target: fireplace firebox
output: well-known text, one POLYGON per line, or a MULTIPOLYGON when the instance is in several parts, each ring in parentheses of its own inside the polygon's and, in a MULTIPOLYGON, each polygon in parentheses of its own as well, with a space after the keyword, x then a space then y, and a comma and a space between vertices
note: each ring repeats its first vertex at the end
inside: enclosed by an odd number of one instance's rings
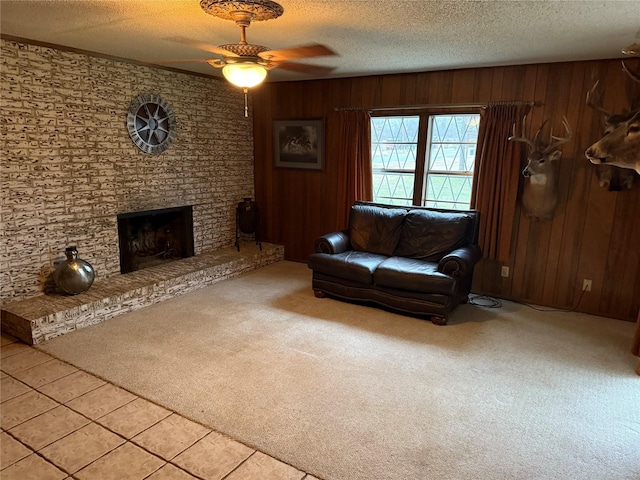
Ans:
POLYGON ((165 209, 126 213, 117 215, 120 256, 120 270, 122 274, 161 264, 194 255, 193 224, 193 211, 192 206, 185 206, 165 209))

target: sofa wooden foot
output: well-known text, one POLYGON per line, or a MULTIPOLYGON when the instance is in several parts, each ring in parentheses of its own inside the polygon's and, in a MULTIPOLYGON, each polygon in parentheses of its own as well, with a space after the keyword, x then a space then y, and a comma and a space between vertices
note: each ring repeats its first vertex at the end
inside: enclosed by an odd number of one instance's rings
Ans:
POLYGON ((447 321, 447 320, 445 317, 433 316, 432 315, 431 320, 434 325, 442 326, 446 325, 447 321))
POLYGON ((326 296, 324 292, 319 290, 314 290, 314 294, 316 298, 325 298, 326 296))

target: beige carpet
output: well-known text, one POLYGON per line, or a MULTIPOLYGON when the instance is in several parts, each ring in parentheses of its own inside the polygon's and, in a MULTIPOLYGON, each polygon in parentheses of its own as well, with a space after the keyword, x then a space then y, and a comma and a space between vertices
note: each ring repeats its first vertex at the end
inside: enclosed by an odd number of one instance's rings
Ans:
POLYGON ((446 327, 437 327, 428 322, 329 299, 315 299, 310 288, 310 271, 303 264, 283 262, 50 341, 40 347, 47 352, 326 480, 389 479, 640 479, 640 380, 634 373, 636 359, 629 352, 634 327, 632 323, 572 313, 542 313, 507 301, 501 310, 462 305, 446 327))

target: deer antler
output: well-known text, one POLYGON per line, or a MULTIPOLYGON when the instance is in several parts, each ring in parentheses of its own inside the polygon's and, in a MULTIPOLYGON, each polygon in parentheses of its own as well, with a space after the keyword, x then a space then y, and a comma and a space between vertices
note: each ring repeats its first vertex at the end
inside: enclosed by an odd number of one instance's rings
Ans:
POLYGON ((563 115, 563 125, 566 131, 566 137, 557 137, 553 136, 553 132, 551 132, 551 139, 556 141, 551 143, 548 147, 546 147, 543 153, 545 154, 549 153, 560 145, 569 142, 572 138, 573 133, 567 119, 563 115))
POLYGON ((529 147, 530 151, 535 151, 536 147, 534 142, 526 137, 525 134, 526 114, 522 121, 522 134, 520 137, 516 136, 516 124, 513 125, 513 135, 507 138, 510 141, 523 142, 529 147))
POLYGON ((621 62, 624 70, 630 77, 633 80, 640 83, 640 74, 631 71, 627 65, 626 64, 624 60, 621 62))
POLYGON ((604 114, 608 119, 613 113, 607 110, 602 107, 602 91, 597 88, 599 84, 599 80, 596 81, 590 90, 587 92, 586 101, 586 105, 604 114))
POLYGON ((540 127, 536 132, 534 136, 533 141, 534 145, 537 146, 539 145, 539 138, 542 131, 545 125, 548 123, 549 119, 548 118, 544 120, 540 127))
MULTIPOLYGON (((626 55, 635 56, 640 57, 640 43, 634 43, 622 49, 622 53, 626 55)), ((636 73, 637 72, 632 72, 626 64, 624 60, 621 62, 624 70, 635 82, 640 82, 640 74, 636 73)))

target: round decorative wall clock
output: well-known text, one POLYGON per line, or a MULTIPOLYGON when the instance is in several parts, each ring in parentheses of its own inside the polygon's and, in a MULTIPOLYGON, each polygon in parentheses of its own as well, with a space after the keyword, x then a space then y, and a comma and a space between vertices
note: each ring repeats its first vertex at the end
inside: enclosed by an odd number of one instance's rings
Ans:
POLYGON ((127 114, 127 127, 132 140, 141 151, 150 154, 159 154, 165 151, 175 139, 177 127, 174 113, 171 105, 158 95, 152 94, 141 94, 132 101, 127 114))

